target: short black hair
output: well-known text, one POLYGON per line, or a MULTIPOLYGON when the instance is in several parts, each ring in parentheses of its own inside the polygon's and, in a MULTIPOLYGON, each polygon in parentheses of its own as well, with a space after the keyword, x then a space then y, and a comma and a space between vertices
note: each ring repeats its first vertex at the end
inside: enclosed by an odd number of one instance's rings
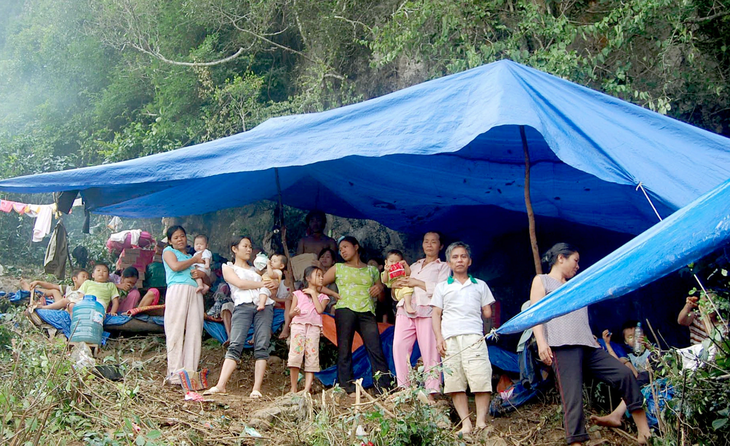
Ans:
POLYGON ((627 320, 622 326, 622 331, 628 329, 637 327, 637 326, 639 322, 638 320, 627 320))
POLYGON ((396 249, 390 249, 386 254, 386 258, 390 256, 391 255, 397 255, 402 260, 406 259, 405 258, 404 255, 400 250, 396 249))
POLYGON ((133 266, 132 266, 125 268, 122 273, 122 278, 129 278, 131 277, 139 279, 139 272, 137 268, 133 266))
POLYGON ((181 230, 186 236, 187 234, 183 226, 179 225, 174 225, 170 227, 169 227, 166 232, 167 242, 169 246, 172 246, 171 241, 172 235, 179 230, 181 230))
POLYGON ((72 276, 72 277, 76 278, 82 273, 86 273, 88 277, 89 273, 85 269, 81 268, 82 269, 77 269, 73 271, 72 276))
POLYGON ((306 215, 305 219, 305 223, 308 225, 313 217, 318 217, 322 222, 326 224, 326 213, 320 210, 312 210, 306 215))
POLYGON ((101 266, 107 269, 107 271, 111 271, 110 270, 109 266, 105 263, 101 262, 94 264, 94 269, 95 269, 100 266, 101 266))

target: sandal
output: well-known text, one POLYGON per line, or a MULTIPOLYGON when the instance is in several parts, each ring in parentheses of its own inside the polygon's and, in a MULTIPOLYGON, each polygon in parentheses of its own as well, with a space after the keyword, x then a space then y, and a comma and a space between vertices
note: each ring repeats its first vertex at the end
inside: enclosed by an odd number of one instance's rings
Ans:
POLYGON ((227 392, 223 391, 222 391, 215 386, 214 386, 209 389, 203 392, 202 395, 206 396, 211 395, 219 395, 223 396, 228 394, 227 392))
POLYGON ((257 390, 253 390, 250 394, 250 398, 254 399, 258 399, 262 398, 262 396, 261 392, 257 390))

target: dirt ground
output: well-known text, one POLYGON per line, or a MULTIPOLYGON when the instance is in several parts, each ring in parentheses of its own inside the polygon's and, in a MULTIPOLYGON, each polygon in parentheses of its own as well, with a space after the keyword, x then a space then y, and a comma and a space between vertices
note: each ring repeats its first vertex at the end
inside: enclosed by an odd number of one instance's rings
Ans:
MULTIPOLYGON (((276 411, 278 406, 288 403, 289 377, 285 362, 279 357, 271 357, 262 390, 263 398, 254 400, 249 397, 253 382, 253 357, 246 352, 240 366, 234 373, 228 385, 228 395, 207 397, 205 402, 186 401, 184 392, 180 386, 162 385, 166 367, 164 336, 158 335, 112 337, 97 356, 97 362, 125 364, 130 373, 125 376, 125 384, 136 386, 140 419, 148 416, 163 433, 162 438, 172 444, 277 444, 285 445, 307 444, 306 438, 298 437, 296 423, 287 422, 275 415, 270 422, 261 422, 261 412, 276 411), (256 427, 263 438, 255 439, 241 434, 248 427, 256 427)), ((561 425, 562 413, 557 394, 554 390, 539 401, 524 406, 510 414, 490 420, 490 426, 479 435, 463 440, 454 437, 454 444, 517 445, 565 445, 564 432, 561 425)), ((207 338, 203 343, 201 367, 209 369, 208 384, 212 387, 217 380, 225 351, 217 341, 207 338)), ((635 444, 626 431, 590 425, 591 446, 635 444)), ((345 397, 332 410, 344 417, 352 415, 352 399, 345 397)), ((0 280, 0 289, 10 292, 17 288, 18 280, 4 275, 0 280)), ((318 401, 325 390, 316 379, 311 400, 318 401)), ((454 412, 447 397, 441 399, 440 404, 454 419, 454 412)))

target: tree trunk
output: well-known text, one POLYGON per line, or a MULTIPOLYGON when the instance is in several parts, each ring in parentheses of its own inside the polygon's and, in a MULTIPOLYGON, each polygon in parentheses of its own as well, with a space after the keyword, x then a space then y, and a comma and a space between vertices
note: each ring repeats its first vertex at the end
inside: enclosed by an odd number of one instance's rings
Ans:
POLYGON ((525 174, 524 191, 526 208, 529 225, 529 234, 536 274, 543 274, 540 258, 539 250, 536 235, 536 228, 534 214, 531 201, 530 192, 530 162, 529 153, 524 126, 519 126, 522 141, 525 161, 525 174))

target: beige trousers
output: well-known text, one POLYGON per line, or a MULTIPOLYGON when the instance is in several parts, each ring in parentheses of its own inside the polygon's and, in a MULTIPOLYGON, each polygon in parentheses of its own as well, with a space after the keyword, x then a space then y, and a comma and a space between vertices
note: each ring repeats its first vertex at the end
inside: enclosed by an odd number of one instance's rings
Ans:
POLYGON ((180 369, 184 368, 190 371, 197 371, 201 353, 201 348, 204 312, 204 307, 202 295, 196 293, 196 286, 174 284, 168 287, 166 293, 164 319, 168 363, 167 378, 177 383, 178 378, 174 374, 180 369))

